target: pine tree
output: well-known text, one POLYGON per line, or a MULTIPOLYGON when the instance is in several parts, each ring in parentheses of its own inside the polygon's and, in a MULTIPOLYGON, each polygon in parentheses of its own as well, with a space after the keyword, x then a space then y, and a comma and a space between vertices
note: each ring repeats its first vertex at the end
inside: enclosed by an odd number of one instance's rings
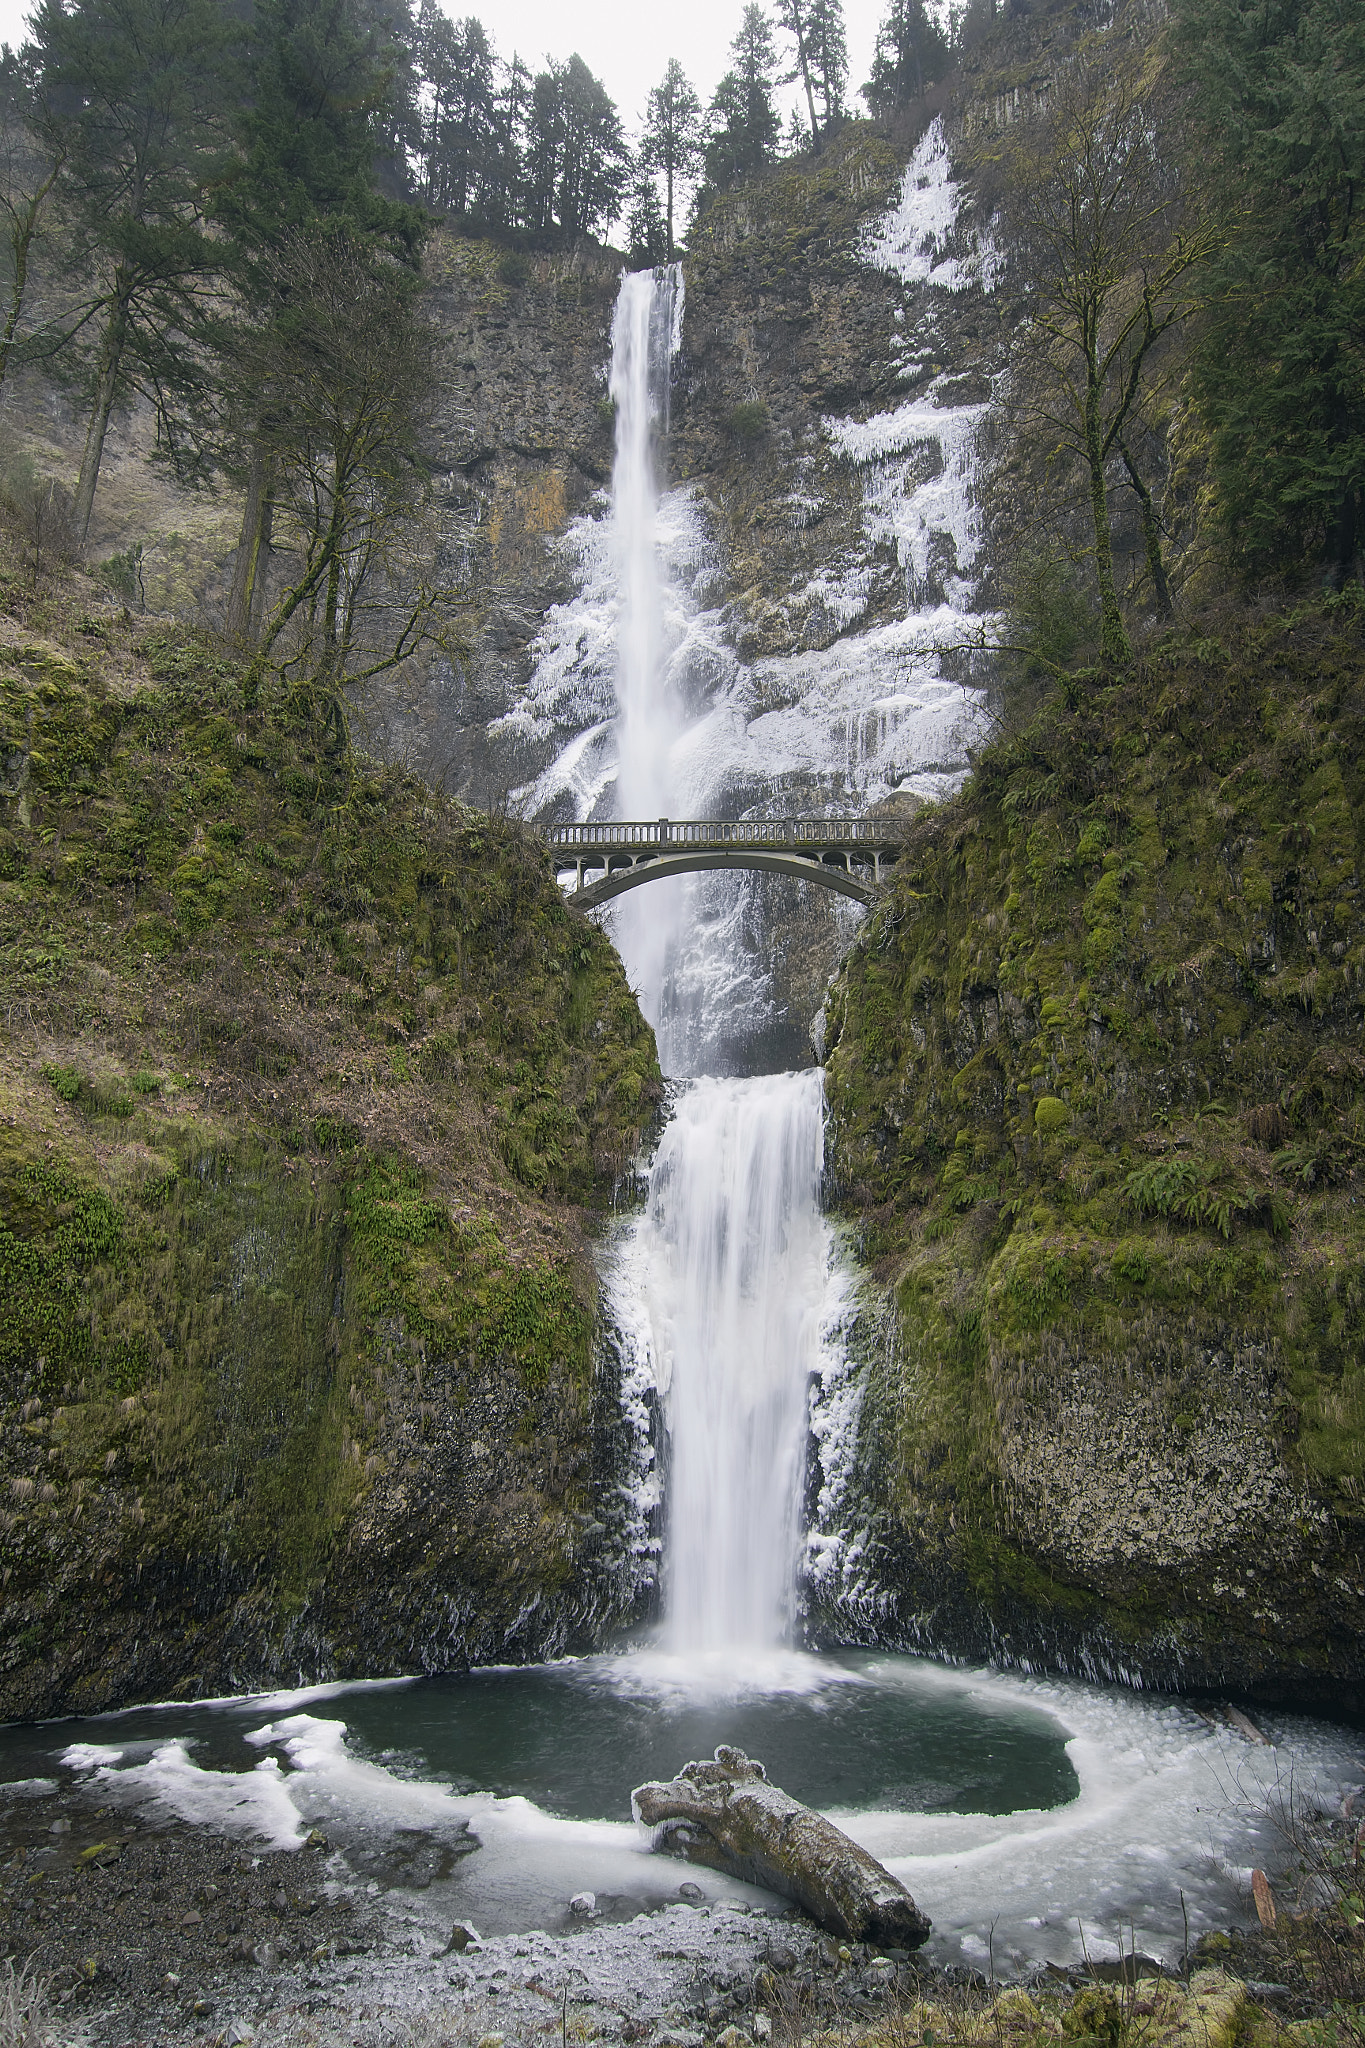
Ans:
POLYGON ((784 75, 785 82, 801 81, 807 104, 814 145, 818 152, 822 140, 821 127, 816 113, 815 88, 818 75, 818 59, 813 18, 816 0, 777 0, 779 24, 793 40, 795 61, 793 68, 784 75))
POLYGON ((654 266, 672 260, 672 246, 654 178, 649 167, 641 162, 632 183, 626 220, 628 256, 631 268, 638 269, 654 266))
POLYGON ((691 175, 701 163, 703 148, 700 101, 677 60, 671 58, 662 81, 650 92, 641 151, 642 166, 663 176, 665 183, 665 258, 671 261, 675 253, 675 192, 677 183, 691 175))
POLYGON ((553 63, 533 83, 526 160, 526 225, 567 238, 592 233, 613 220, 625 191, 629 168, 629 157, 615 103, 576 53, 564 64, 553 63))
POLYGON ((822 102, 825 136, 842 120, 848 71, 847 45, 842 0, 810 0, 809 36, 815 73, 822 102))
POLYGON ((722 191, 746 174, 763 167, 773 159, 780 131, 774 100, 777 62, 771 24, 757 0, 749 0, 731 48, 732 67, 721 80, 710 105, 704 159, 707 185, 722 191))
POLYGON ((951 60, 950 45, 939 24, 929 13, 924 0, 893 0, 879 28, 871 76, 860 92, 877 118, 889 118, 897 109, 922 97, 927 87, 944 76, 951 60))
POLYGON ((208 294, 222 255, 205 229, 204 194, 223 162, 235 40, 229 16, 216 0, 77 0, 69 12, 56 0, 47 0, 33 19, 33 44, 44 93, 64 136, 63 194, 73 225, 75 260, 90 277, 93 337, 89 381, 90 413, 73 514, 78 540, 86 540, 109 421, 117 402, 136 391, 165 411, 191 370, 193 340, 206 314, 208 294))
POLYGON ((1211 301, 1196 351, 1195 386, 1212 433, 1212 458, 1226 527, 1247 571, 1254 573, 1319 557, 1334 580, 1365 576, 1365 12, 1352 0, 1181 0, 1176 27, 1198 129, 1189 172, 1219 202, 1230 233, 1213 271, 1211 301))
POLYGON ((481 206, 484 219, 492 228, 523 224, 525 203, 525 147, 532 96, 531 74, 515 53, 510 64, 502 67, 502 83, 495 88, 481 206))

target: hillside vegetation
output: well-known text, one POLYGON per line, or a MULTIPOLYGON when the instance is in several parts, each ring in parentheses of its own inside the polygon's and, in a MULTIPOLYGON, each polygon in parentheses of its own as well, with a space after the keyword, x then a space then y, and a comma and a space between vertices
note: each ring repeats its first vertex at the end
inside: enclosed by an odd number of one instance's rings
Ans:
MULTIPOLYGON (((1365 604, 1354 588, 1271 619, 1228 627, 1223 640, 1171 637, 1124 671, 1072 675, 1026 726, 987 745, 958 799, 917 819, 891 889, 848 957, 828 1005, 832 1160, 841 1199, 898 1302, 901 1346, 866 1414, 874 1473, 869 1498, 893 1628, 938 1642, 1178 1683, 1230 1684, 1361 1711, 1362 1519, 1365 1514, 1365 1228, 1359 1204, 1365 1181, 1365 927, 1360 900, 1365 764, 1365 604)), ((845 1588, 844 1625, 872 1615, 865 1589, 845 1588)))
POLYGON ((221 1690, 284 1675, 389 1669, 562 1641, 611 1590, 582 1547, 595 1444, 594 1279, 580 1213, 609 1196, 659 1098, 654 1045, 606 939, 565 907, 542 854, 522 832, 358 759, 345 744, 335 700, 253 684, 208 642, 169 627, 142 633, 66 592, 0 624, 0 1319, 1 1597, 0 1716, 94 1708, 153 1692, 221 1690))

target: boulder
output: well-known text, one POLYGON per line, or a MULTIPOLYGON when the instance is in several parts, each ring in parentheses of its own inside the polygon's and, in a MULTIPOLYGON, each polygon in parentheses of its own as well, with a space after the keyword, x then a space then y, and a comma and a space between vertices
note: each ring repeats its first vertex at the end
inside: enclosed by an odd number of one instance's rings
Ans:
POLYGON ((631 1795, 635 1818, 655 1831, 655 1846, 789 1897, 828 1932, 881 1946, 918 1947, 927 1939, 931 1924, 903 1885, 875 1859, 830 1822, 767 1781, 764 1767, 735 1748, 722 1744, 711 1761, 688 1762, 673 1781, 644 1784, 631 1795))

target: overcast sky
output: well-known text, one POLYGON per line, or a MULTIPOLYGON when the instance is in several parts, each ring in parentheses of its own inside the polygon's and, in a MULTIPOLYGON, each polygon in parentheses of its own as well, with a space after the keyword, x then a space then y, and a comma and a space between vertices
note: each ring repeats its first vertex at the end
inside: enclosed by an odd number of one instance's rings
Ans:
MULTIPOLYGON (((452 15, 479 14, 501 57, 508 58, 515 51, 534 69, 549 55, 562 59, 577 51, 614 97, 628 131, 637 133, 649 89, 659 81, 670 57, 677 57, 704 100, 708 100, 726 66, 729 43, 737 28, 744 0, 621 0, 587 0, 587 4, 565 5, 563 0, 475 0, 473 5, 447 5, 452 15)), ((871 64, 877 25, 887 0, 844 0, 850 58, 850 94, 866 79, 871 64)), ((33 0, 0 0, 0 40, 19 42, 33 0)), ((794 103, 795 88, 784 94, 784 101, 794 103)), ((864 111, 863 102, 853 99, 856 111, 864 111)))

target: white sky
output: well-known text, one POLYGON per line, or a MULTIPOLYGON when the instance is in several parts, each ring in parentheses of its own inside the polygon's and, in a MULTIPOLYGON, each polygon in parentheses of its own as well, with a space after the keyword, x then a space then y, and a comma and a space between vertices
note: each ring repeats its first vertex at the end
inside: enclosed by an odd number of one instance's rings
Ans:
MULTIPOLYGON (((738 27, 744 0, 614 0, 593 0, 575 6, 552 0, 442 0, 451 15, 478 14, 503 59, 516 51, 531 68, 539 68, 547 54, 563 60, 576 50, 609 90, 631 135, 637 134, 650 88, 660 80, 670 57, 677 57, 705 103, 726 68, 729 43, 738 27)), ((886 0, 844 0, 850 60, 849 94, 855 111, 866 111, 855 92, 869 74, 878 22, 886 9, 886 0)), ((18 44, 33 0, 0 0, 0 40, 18 44)), ((795 102, 794 87, 783 94, 784 107, 795 102)))
MULTIPOLYGON (((587 0, 587 4, 565 6, 561 0, 499 0, 483 7, 445 2, 448 13, 478 13, 503 58, 515 50, 535 69, 547 54, 563 59, 576 50, 609 90, 631 135, 638 133, 650 88, 659 82, 670 58, 676 57, 706 104, 727 67, 729 45, 738 28, 745 0, 611 0, 587 0)), ((869 75, 877 28, 887 0, 844 0, 850 63, 850 97, 869 75)), ((782 95, 784 106, 795 103, 794 87, 782 95)), ((777 36, 778 48, 785 53, 789 39, 777 36)), ((854 100, 855 111, 866 112, 863 101, 854 100)))

